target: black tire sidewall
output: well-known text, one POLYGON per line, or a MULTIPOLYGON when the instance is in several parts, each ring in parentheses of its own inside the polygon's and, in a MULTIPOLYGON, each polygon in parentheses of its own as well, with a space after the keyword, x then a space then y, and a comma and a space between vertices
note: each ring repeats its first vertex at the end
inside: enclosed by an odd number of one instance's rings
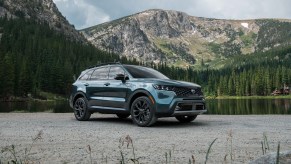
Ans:
POLYGON ((148 97, 144 96, 140 97, 139 97, 134 100, 131 106, 131 116, 134 123, 139 126, 144 127, 150 126, 154 124, 155 123, 157 119, 155 115, 155 108, 153 104, 148 97), (139 101, 141 100, 143 100, 148 101, 146 102, 150 105, 149 109, 150 107, 150 116, 149 120, 145 122, 142 124, 135 119, 134 117, 133 110, 133 106, 139 101))
POLYGON ((82 99, 84 101, 85 105, 85 111, 82 117, 80 117, 80 118, 76 116, 76 112, 74 108, 74 115, 77 120, 81 121, 85 121, 89 120, 89 119, 91 115, 91 114, 88 109, 88 105, 87 107, 88 102, 86 98, 82 97, 78 98, 74 103, 74 106, 76 102, 80 99, 82 99))

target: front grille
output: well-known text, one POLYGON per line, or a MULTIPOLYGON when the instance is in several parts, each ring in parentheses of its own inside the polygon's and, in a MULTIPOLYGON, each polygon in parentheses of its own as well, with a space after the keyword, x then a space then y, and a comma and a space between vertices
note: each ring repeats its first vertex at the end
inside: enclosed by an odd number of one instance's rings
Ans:
POLYGON ((177 87, 173 88, 173 90, 176 94, 178 97, 182 97, 195 96, 202 96, 203 94, 202 90, 200 89, 202 88, 188 88, 180 87, 177 87))
POLYGON ((196 105, 196 110, 204 110, 204 105, 196 105))
POLYGON ((178 110, 181 111, 188 111, 192 110, 192 105, 190 104, 178 104, 178 110))
POLYGON ((190 104, 179 103, 176 107, 175 110, 178 111, 185 111, 200 110, 205 110, 205 108, 204 104, 200 103, 196 103, 190 104))

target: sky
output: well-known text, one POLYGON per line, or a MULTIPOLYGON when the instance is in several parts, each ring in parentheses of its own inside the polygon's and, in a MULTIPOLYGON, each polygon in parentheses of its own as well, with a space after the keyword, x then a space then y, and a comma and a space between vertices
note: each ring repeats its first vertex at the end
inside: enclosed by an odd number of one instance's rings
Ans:
POLYGON ((158 9, 182 11, 192 16, 223 19, 246 19, 269 18, 278 18, 291 19, 291 0, 53 0, 56 4, 60 12, 66 17, 68 21, 76 27, 76 29, 82 29, 120 18, 150 9, 158 9))

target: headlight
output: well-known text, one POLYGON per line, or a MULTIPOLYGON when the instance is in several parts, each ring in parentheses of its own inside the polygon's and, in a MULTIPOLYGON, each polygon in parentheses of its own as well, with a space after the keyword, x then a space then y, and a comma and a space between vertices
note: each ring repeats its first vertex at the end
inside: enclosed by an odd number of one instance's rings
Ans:
POLYGON ((158 85, 154 84, 153 87, 158 90, 162 90, 173 91, 174 89, 174 87, 172 86, 162 85, 158 85))

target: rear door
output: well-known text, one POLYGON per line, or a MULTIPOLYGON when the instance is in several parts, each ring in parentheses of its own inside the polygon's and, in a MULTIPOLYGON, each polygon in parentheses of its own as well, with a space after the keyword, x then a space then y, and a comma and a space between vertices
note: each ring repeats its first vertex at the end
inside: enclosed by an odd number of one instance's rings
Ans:
POLYGON ((90 107, 95 108, 99 108, 104 106, 104 99, 105 93, 106 88, 104 87, 107 82, 108 84, 108 79, 109 67, 107 66, 103 66, 105 67, 96 68, 92 74, 89 81, 87 81, 87 87, 86 91, 89 98, 88 101, 90 107))

